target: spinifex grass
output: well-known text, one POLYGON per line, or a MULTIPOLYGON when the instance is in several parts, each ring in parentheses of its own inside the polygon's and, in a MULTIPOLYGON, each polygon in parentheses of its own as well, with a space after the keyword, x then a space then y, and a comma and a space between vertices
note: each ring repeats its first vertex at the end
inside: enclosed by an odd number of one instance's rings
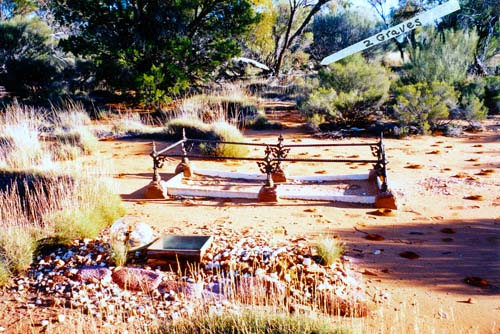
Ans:
POLYGON ((53 162, 50 147, 41 141, 42 137, 55 137, 58 145, 70 145, 80 148, 83 153, 91 153, 96 145, 96 139, 88 128, 90 120, 82 108, 75 104, 68 110, 63 111, 55 109, 51 113, 15 104, 6 108, 0 115, 0 201, 0 227, 2 231, 0 238, 0 285, 6 284, 5 277, 22 272, 31 264, 34 252, 42 240, 52 240, 67 241, 72 239, 98 236, 99 231, 124 213, 119 196, 111 192, 108 186, 92 171, 80 166, 74 167, 64 166, 64 174, 58 170, 63 169, 57 162, 53 162))
POLYGON ((344 252, 344 248, 342 244, 336 239, 329 237, 324 237, 319 240, 316 247, 318 254, 327 265, 330 265, 336 262, 344 252))
POLYGON ((236 334, 326 334, 335 334, 348 333, 348 331, 340 328, 333 324, 332 320, 325 317, 313 316, 305 314, 291 314, 283 312, 261 308, 249 307, 240 311, 226 312, 210 312, 203 314, 197 314, 186 319, 174 322, 166 322, 157 333, 188 334, 192 333, 207 334, 229 333, 236 334))

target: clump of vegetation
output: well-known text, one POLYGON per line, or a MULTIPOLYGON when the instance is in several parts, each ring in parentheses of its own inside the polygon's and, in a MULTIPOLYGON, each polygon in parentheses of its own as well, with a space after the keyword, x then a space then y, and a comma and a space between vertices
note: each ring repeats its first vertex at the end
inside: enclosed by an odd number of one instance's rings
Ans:
MULTIPOLYGON (((244 157, 248 155, 249 151, 248 147, 243 145, 227 144, 218 144, 214 145, 208 144, 202 147, 202 152, 208 155, 214 155, 232 157, 244 157)), ((216 122, 212 124, 212 129, 216 136, 217 136, 218 140, 230 142, 245 142, 245 138, 237 128, 233 125, 229 124, 225 122, 216 122)))
POLYGON ((53 115, 45 111, 24 107, 16 104, 7 107, 0 115, 0 135, 2 148, 0 158, 0 225, 2 232, 0 236, 0 283, 5 285, 11 275, 21 273, 29 267, 32 261, 34 252, 44 240, 53 239, 64 242, 69 240, 97 236, 101 229, 110 224, 124 213, 120 197, 110 191, 110 187, 80 167, 72 175, 66 164, 64 175, 58 172, 58 164, 51 159, 54 155, 53 145, 58 145, 66 150, 77 149, 78 153, 68 153, 76 156, 82 152, 91 153, 98 143, 88 128, 90 120, 83 110, 67 110, 63 111, 53 108, 53 115), (42 136, 53 141, 52 146, 41 141, 42 136))
POLYGON ((0 145, 5 149, 0 151, 0 167, 5 168, 30 168, 42 164, 44 160, 44 155, 40 138, 41 131, 40 130, 44 123, 44 114, 42 110, 38 110, 22 106, 18 104, 14 104, 6 107, 4 112, 0 114, 0 145))
POLYGON ((12 274, 16 275, 28 269, 32 262, 33 258, 33 253, 36 247, 35 236, 33 232, 33 227, 18 225, 6 225, 2 224, 2 232, 0 235, 0 263, 12 274))
POLYGON ((484 102, 485 106, 489 109, 489 114, 496 115, 500 114, 500 75, 492 76, 485 77, 484 81, 485 85, 484 98, 484 102))
POLYGON ((318 119, 323 119, 327 122, 336 125, 363 125, 370 121, 376 114, 376 109, 387 99, 390 86, 390 80, 388 72, 383 66, 375 64, 368 64, 361 55, 355 55, 345 62, 332 64, 329 69, 320 72, 320 87, 312 92, 307 100, 301 104, 300 109, 309 120, 318 119), (314 115, 322 115, 320 117, 314 115))
POLYGON ((414 84, 424 82, 430 84, 436 81, 444 82, 451 84, 462 82, 466 77, 469 64, 473 61, 474 54, 478 38, 477 33, 473 30, 469 31, 457 30, 446 30, 442 33, 436 31, 431 27, 419 33, 419 38, 414 48, 410 49, 410 61, 404 64, 401 79, 404 84, 414 84))
POLYGON ((447 120, 451 109, 457 105, 457 99, 455 90, 452 86, 443 82, 434 82, 430 84, 420 83, 403 86, 396 89, 396 103, 394 107, 395 114, 397 118, 404 126, 413 125, 417 127, 421 133, 425 134, 436 128, 440 122, 447 120))
POLYGON ((344 252, 344 246, 336 239, 328 237, 319 240, 316 246, 316 249, 318 254, 325 264, 331 265, 337 261, 344 252))
POLYGON ((207 94, 194 95, 183 100, 179 108, 182 116, 193 116, 202 120, 206 123, 210 123, 223 120, 237 124, 241 127, 245 126, 255 118, 259 113, 258 99, 242 87, 237 85, 230 85, 221 90, 215 90, 207 94))
POLYGON ((331 320, 321 317, 315 317, 304 314, 296 314, 294 315, 282 312, 271 312, 259 309, 248 309, 236 314, 227 312, 220 314, 206 314, 179 321, 166 323, 161 328, 159 333, 168 333, 179 334, 198 333, 202 334, 217 333, 224 333, 243 334, 247 333, 258 334, 290 334, 294 333, 315 334, 336 334, 347 333, 347 331, 333 326, 331 320))

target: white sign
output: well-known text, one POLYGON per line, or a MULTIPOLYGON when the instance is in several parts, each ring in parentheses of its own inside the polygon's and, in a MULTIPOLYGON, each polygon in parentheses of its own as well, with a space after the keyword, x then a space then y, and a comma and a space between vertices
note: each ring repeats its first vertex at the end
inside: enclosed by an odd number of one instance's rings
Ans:
POLYGON ((381 43, 388 40, 399 36, 417 28, 418 27, 431 23, 437 19, 459 10, 460 8, 458 0, 452 0, 430 10, 423 12, 409 20, 403 22, 397 25, 383 31, 364 40, 339 51, 323 59, 320 64, 323 65, 328 65, 341 59, 381 43))

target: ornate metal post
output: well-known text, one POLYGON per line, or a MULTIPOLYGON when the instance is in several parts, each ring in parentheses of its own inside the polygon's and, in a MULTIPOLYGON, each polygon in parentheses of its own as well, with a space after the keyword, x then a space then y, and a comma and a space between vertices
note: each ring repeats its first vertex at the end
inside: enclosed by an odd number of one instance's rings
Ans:
POLYGON ((272 149, 273 157, 277 159, 278 159, 275 170, 272 176, 274 182, 286 182, 286 176, 284 171, 281 166, 281 159, 283 159, 287 157, 289 152, 290 152, 290 148, 286 148, 284 144, 283 143, 284 139, 281 133, 278 139, 278 144, 274 147, 272 149))
POLYGON ((156 145, 153 140, 152 147, 152 151, 150 154, 153 160, 153 175, 152 180, 148 186, 145 191, 145 198, 150 199, 163 199, 167 197, 161 184, 161 177, 159 173, 159 168, 163 167, 163 161, 158 155, 156 149, 156 145))
POLYGON ((258 200, 262 202, 277 202, 278 198, 275 185, 273 179, 273 175, 279 162, 274 160, 270 155, 274 152, 269 145, 266 148, 264 161, 257 162, 261 172, 266 174, 266 182, 259 192, 258 196, 258 200))
POLYGON ((397 209, 397 205, 396 200, 394 194, 390 191, 388 187, 387 176, 387 163, 385 153, 385 148, 383 142, 383 135, 381 132, 380 140, 376 148, 377 158, 378 161, 375 167, 376 178, 380 179, 380 187, 379 192, 375 199, 375 208, 397 209))
POLYGON ((182 135, 181 152, 182 156, 181 161, 177 166, 175 170, 175 174, 181 173, 182 172, 185 178, 188 178, 192 176, 192 172, 189 160, 187 154, 188 151, 186 147, 186 141, 187 143, 188 139, 186 136, 185 130, 183 127, 182 131, 182 135))

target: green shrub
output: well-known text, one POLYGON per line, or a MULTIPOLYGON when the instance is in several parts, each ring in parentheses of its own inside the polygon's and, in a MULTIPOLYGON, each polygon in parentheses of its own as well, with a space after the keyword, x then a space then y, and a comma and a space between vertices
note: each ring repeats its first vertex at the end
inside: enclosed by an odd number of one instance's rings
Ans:
POLYGON ((443 82, 434 82, 430 84, 424 83, 419 83, 411 85, 402 86, 396 89, 395 96, 396 104, 394 105, 395 117, 405 126, 410 125, 414 125, 419 128, 421 133, 428 133, 431 129, 436 128, 439 122, 448 118, 451 109, 455 107, 457 103, 456 93, 453 87, 443 82))
POLYGON ((450 112, 450 119, 457 120, 464 120, 470 123, 476 121, 482 120, 486 118, 488 110, 484 105, 483 101, 485 90, 485 86, 484 81, 480 78, 471 78, 467 81, 456 85, 456 91, 459 96, 457 107, 450 112))
POLYGON ((460 98, 460 102, 456 112, 454 116, 458 119, 468 121, 469 123, 475 121, 483 120, 486 118, 488 110, 483 104, 482 100, 474 94, 468 93, 470 94, 463 94, 460 98))
POLYGON ((318 254, 321 258, 325 264, 330 265, 336 262, 344 252, 344 247, 340 244, 338 240, 332 238, 326 237, 319 240, 316 247, 318 254))
POLYGON ((484 79, 485 87, 484 98, 484 102, 485 106, 489 109, 489 115, 496 115, 500 114, 500 76, 498 75, 496 76, 488 76, 484 79))
POLYGON ((472 62, 478 38, 476 31, 452 30, 447 30, 441 33, 436 31, 432 28, 427 28, 418 34, 419 38, 415 47, 410 50, 410 61, 403 66, 401 79, 404 84, 413 84, 424 82, 430 84, 435 81, 440 81, 452 84, 463 81, 466 78, 468 67, 472 62))
POLYGON ((387 99, 390 86, 390 78, 386 69, 382 66, 378 64, 368 64, 364 58, 360 55, 355 55, 343 63, 336 63, 332 65, 326 70, 320 71, 320 88, 312 92, 309 97, 300 107, 301 111, 305 114, 307 118, 311 118, 316 114, 320 114, 324 115, 327 122, 334 123, 340 125, 364 125, 375 115, 374 111, 387 99))
MULTIPOLYGON (((244 136, 241 133, 234 125, 229 124, 225 122, 217 122, 211 125, 213 129, 220 141, 237 142, 245 142, 244 136)), ((244 157, 248 155, 249 151, 248 147, 243 145, 225 144, 217 144, 215 148, 215 155, 233 157, 244 157)))
POLYGON ((52 213, 46 219, 50 221, 56 238, 67 241, 75 239, 89 238, 93 238, 97 237, 101 230, 111 224, 117 219, 125 214, 120 197, 112 192, 106 185, 98 183, 82 183, 76 188, 74 196, 81 202, 74 205, 52 213))
POLYGON ((282 129, 282 124, 278 122, 270 122, 264 113, 258 113, 257 116, 246 124, 246 127, 251 129, 254 130, 277 130, 282 129))

